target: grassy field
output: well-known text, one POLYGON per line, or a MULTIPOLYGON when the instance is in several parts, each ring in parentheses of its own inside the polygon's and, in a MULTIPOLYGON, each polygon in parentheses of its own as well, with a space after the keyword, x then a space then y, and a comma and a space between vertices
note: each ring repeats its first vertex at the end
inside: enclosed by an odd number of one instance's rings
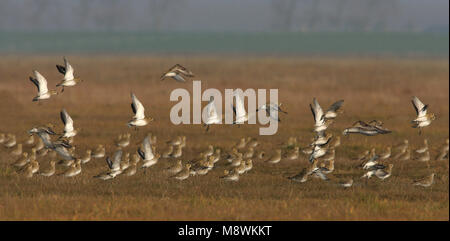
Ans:
MULTIPOLYGON (((402 162, 395 160, 387 161, 394 164, 393 175, 384 181, 373 178, 366 182, 359 178, 364 173, 353 158, 363 151, 375 146, 379 152, 386 146, 397 144, 408 138, 412 149, 422 144, 424 138, 428 138, 433 159, 449 134, 449 64, 447 58, 317 58, 295 57, 179 56, 160 57, 142 56, 68 56, 78 75, 86 81, 39 105, 31 102, 37 91, 28 78, 34 68, 39 70, 47 79, 52 89, 61 78, 54 65, 63 61, 61 56, 36 56, 24 55, 0 57, 0 132, 16 134, 20 143, 27 138, 27 130, 34 126, 51 122, 57 125, 57 132, 62 130, 58 112, 65 107, 81 130, 74 141, 79 154, 99 144, 106 145, 109 156, 115 149, 114 140, 118 134, 132 132, 132 144, 124 150, 133 153, 147 132, 151 132, 158 137, 157 150, 165 150, 166 141, 177 135, 187 135, 187 146, 181 160, 189 160, 195 157, 210 144, 227 152, 241 137, 254 136, 263 144, 258 149, 270 154, 291 136, 297 136, 302 147, 307 146, 313 136, 313 120, 309 106, 315 96, 324 109, 337 99, 345 99, 344 112, 328 130, 336 136, 357 120, 381 119, 393 134, 372 137, 356 136, 342 137, 342 145, 336 149, 336 169, 330 176, 331 181, 312 180, 305 183, 295 183, 285 178, 308 166, 307 156, 303 155, 296 161, 283 160, 274 166, 255 159, 253 170, 243 175, 237 183, 224 182, 219 179, 227 165, 222 160, 207 176, 195 176, 181 182, 171 179, 163 170, 175 160, 161 159, 157 165, 128 178, 120 176, 111 181, 101 181, 92 177, 107 169, 104 159, 96 159, 84 165, 81 174, 73 178, 33 176, 30 180, 17 173, 10 164, 14 161, 5 147, 0 146, 0 220, 283 220, 449 220, 449 161, 431 161, 429 165, 413 160, 402 162), (169 93, 176 88, 185 88, 192 92, 192 83, 178 83, 171 80, 160 82, 158 76, 176 62, 185 65, 196 74, 196 79, 202 80, 202 88, 244 88, 279 88, 279 100, 290 114, 282 116, 277 135, 271 136, 258 136, 258 125, 248 125, 237 127, 228 125, 212 126, 208 134, 200 125, 172 125, 169 119, 169 110, 176 102, 169 102, 169 93), (419 136, 417 130, 410 127, 409 121, 414 118, 415 112, 410 100, 414 94, 429 105, 429 110, 437 115, 437 119, 419 136), (137 132, 127 127, 126 122, 131 118, 130 91, 135 92, 146 108, 146 113, 154 117, 155 121, 137 132), (422 188, 411 185, 413 179, 423 177, 433 172, 438 173, 432 188, 422 188), (352 177, 355 181, 354 187, 347 189, 337 187, 334 182, 352 177)), ((49 161, 46 157, 38 159, 43 170, 47 167, 49 161)), ((58 165, 57 172, 62 172, 64 168, 58 165)))

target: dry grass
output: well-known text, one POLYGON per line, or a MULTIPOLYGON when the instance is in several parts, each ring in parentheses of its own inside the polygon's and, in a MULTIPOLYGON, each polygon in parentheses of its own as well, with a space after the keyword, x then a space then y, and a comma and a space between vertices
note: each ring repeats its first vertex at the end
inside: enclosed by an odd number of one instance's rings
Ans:
MULTIPOLYGON (((349 190, 343 190, 330 183, 315 180, 302 184, 291 182, 285 178, 307 165, 306 155, 293 162, 284 161, 274 166, 256 160, 252 172, 242 176, 238 183, 223 183, 218 177, 223 173, 224 163, 205 176, 193 177, 184 182, 173 181, 162 171, 172 160, 161 160, 156 166, 129 178, 121 177, 105 183, 91 177, 106 168, 105 160, 94 160, 84 166, 81 175, 70 179, 35 177, 27 179, 17 174, 9 164, 14 161, 4 147, 0 147, 0 220, 116 220, 120 219, 131 220, 449 220, 449 161, 432 161, 430 166, 414 161, 402 163, 394 160, 394 175, 385 181, 375 180, 361 182, 359 178, 364 172, 354 167, 357 163, 351 159, 364 149, 375 147, 379 150, 387 145, 399 143, 406 137, 414 147, 422 143, 424 136, 430 140, 433 158, 437 149, 448 136, 449 110, 449 68, 447 59, 395 59, 307 58, 176 56, 168 57, 124 56, 69 56, 78 73, 85 81, 79 86, 70 89, 39 106, 30 100, 36 95, 35 87, 27 79, 33 69, 38 69, 49 81, 49 86, 54 86, 61 78, 54 65, 63 60, 58 56, 5 56, 0 59, 0 132, 17 133, 19 143, 26 138, 26 131, 33 126, 50 122, 57 123, 60 131, 59 109, 65 107, 82 131, 76 138, 77 152, 84 153, 85 149, 101 143, 106 144, 108 153, 114 152, 113 140, 119 133, 132 132, 132 145, 125 150, 133 153, 146 132, 151 132, 158 136, 158 150, 165 149, 164 142, 174 135, 187 135, 188 143, 183 159, 188 160, 194 157, 210 143, 226 150, 242 136, 254 136, 263 142, 262 149, 269 153, 290 136, 297 136, 304 147, 313 135, 311 131, 313 123, 308 103, 316 96, 324 108, 336 100, 345 99, 345 111, 330 129, 337 136, 343 129, 358 119, 368 120, 379 119, 395 132, 389 135, 372 137, 352 136, 342 139, 342 145, 337 149, 336 170, 330 177, 335 180, 352 177, 357 181, 357 185, 349 190), (258 136, 258 126, 213 126, 207 135, 200 125, 172 125, 169 120, 169 110, 176 103, 168 101, 171 90, 182 87, 192 91, 192 85, 159 80, 160 73, 175 63, 181 63, 191 68, 203 83, 202 88, 256 88, 279 88, 279 101, 285 103, 289 115, 283 117, 277 134, 273 136, 258 136), (430 110, 439 117, 420 137, 409 124, 415 113, 410 102, 411 95, 416 95, 430 105, 430 110), (128 129, 125 124, 131 116, 129 91, 134 91, 156 121, 138 132, 128 129), (432 172, 438 173, 436 183, 428 189, 411 186, 412 179, 424 176, 432 172)), ((41 168, 46 168, 49 160, 40 157, 41 168)))

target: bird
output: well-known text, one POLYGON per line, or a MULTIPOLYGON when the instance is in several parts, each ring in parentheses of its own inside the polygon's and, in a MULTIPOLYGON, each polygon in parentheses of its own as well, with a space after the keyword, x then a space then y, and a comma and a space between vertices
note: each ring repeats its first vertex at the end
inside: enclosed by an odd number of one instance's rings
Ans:
POLYGON ((7 148, 11 148, 15 146, 17 144, 16 137, 14 134, 8 134, 7 136, 7 140, 2 144, 7 148))
POLYGON ((141 102, 138 100, 134 93, 131 93, 132 100, 131 107, 135 115, 133 116, 132 120, 129 121, 127 125, 130 127, 134 126, 137 131, 137 127, 144 126, 148 124, 149 122, 153 121, 153 117, 145 117, 144 113, 145 109, 141 102))
POLYGON ((51 162, 50 160, 50 168, 44 171, 41 171, 37 174, 47 177, 51 176, 55 174, 56 169, 55 167, 56 161, 52 160, 51 162))
POLYGON ((281 149, 277 149, 276 151, 275 149, 275 154, 274 154, 267 160, 265 161, 272 164, 275 164, 281 161, 281 149))
POLYGON ((160 79, 162 82, 165 78, 170 77, 174 79, 178 82, 186 82, 185 78, 183 77, 194 77, 194 75, 191 71, 184 67, 179 64, 176 64, 173 66, 166 72, 164 72, 160 79))
POLYGON ((413 185, 425 187, 429 187, 430 186, 434 183, 434 179, 435 173, 433 173, 428 176, 417 180, 415 180, 413 181, 413 185))
POLYGON ((427 151, 428 151, 428 140, 426 139, 424 139, 424 146, 422 147, 417 148, 415 151, 417 153, 423 153, 427 151))
POLYGON ((243 154, 243 158, 248 159, 248 158, 252 158, 254 156, 254 152, 255 152, 253 147, 248 147, 247 151, 243 154))
POLYGON ((422 162, 426 162, 430 161, 431 157, 430 158, 430 154, 428 150, 423 153, 419 155, 421 156, 419 156, 414 159, 422 162))
POLYGON ((302 169, 299 173, 293 176, 288 177, 290 180, 302 183, 306 182, 308 179, 308 177, 318 170, 318 169, 317 165, 318 161, 317 159, 314 159, 310 165, 310 166, 307 167, 302 169))
POLYGON ((121 149, 118 149, 114 154, 112 161, 109 157, 106 157, 106 162, 108 166, 109 170, 108 171, 95 176, 94 177, 94 178, 98 178, 103 180, 107 180, 115 178, 118 175, 122 173, 121 164, 120 166, 121 163, 123 152, 121 149))
POLYGON ((391 154, 391 148, 392 150, 391 146, 387 146, 385 152, 380 153, 379 155, 379 159, 381 160, 385 160, 389 158, 390 158, 391 154))
POLYGON ((40 150, 44 149, 45 146, 42 140, 43 139, 38 138, 34 146, 33 146, 36 150, 37 151, 42 151, 40 150))
POLYGON ((340 100, 338 101, 337 101, 330 106, 325 113, 324 118, 327 119, 332 119, 336 118, 338 113, 342 112, 341 108, 344 102, 344 100, 340 100))
POLYGON ((407 149, 402 155, 398 157, 398 161, 406 161, 410 160, 411 156, 411 153, 409 149, 407 149))
POLYGON ((140 159, 139 155, 137 154, 133 154, 132 159, 130 164, 127 168, 123 170, 122 175, 127 176, 132 176, 136 174, 137 170, 137 165, 140 159))
POLYGON ((232 106, 233 111, 236 117, 236 118, 233 122, 233 124, 242 124, 249 120, 249 116, 246 111, 245 108, 244 103, 237 91, 233 92, 233 97, 235 98, 236 102, 235 106, 232 106))
POLYGON ((5 133, 0 133, 0 144, 3 144, 5 142, 6 138, 5 133))
POLYGON ((53 95, 57 95, 59 93, 55 90, 48 90, 47 83, 47 81, 44 76, 41 75, 38 71, 34 70, 33 73, 35 77, 34 78, 30 76, 29 78, 31 82, 35 84, 38 90, 38 92, 37 96, 33 98, 33 102, 48 99, 53 95))
POLYGON ((329 142, 330 140, 333 136, 331 133, 326 133, 323 131, 319 132, 318 132, 316 136, 313 139, 313 143, 312 141, 311 146, 319 145, 323 145, 329 142))
POLYGON ((125 154, 122 159, 120 163, 120 167, 122 171, 126 170, 130 165, 130 153, 125 153, 125 154))
POLYGON ((325 163, 322 163, 320 167, 321 168, 319 168, 322 173, 327 174, 332 173, 334 170, 334 159, 332 159, 328 161, 328 165, 325 165, 325 163))
POLYGON ((26 152, 24 152, 20 155, 22 156, 16 160, 12 165, 14 165, 16 167, 20 168, 26 165, 30 160, 29 156, 27 155, 30 155, 26 152))
POLYGON ((16 148, 11 151, 10 154, 14 156, 20 156, 22 153, 22 144, 20 143, 16 145, 16 148))
POLYGON ((79 175, 81 172, 81 160, 79 159, 77 159, 68 169, 61 174, 59 174, 65 177, 73 177, 79 175))
POLYGON ((90 161, 92 156, 92 150, 89 149, 87 150, 86 151, 85 157, 84 155, 81 159, 81 163, 84 164, 90 161))
POLYGON ((91 157, 96 158, 96 159, 105 157, 106 153, 105 147, 101 144, 100 143, 97 147, 92 153, 91 157))
POLYGON ((350 179, 342 182, 339 182, 338 185, 345 188, 348 188, 352 186, 354 181, 352 180, 354 179, 350 179))
POLYGON ((74 86, 78 83, 83 81, 82 79, 74 77, 74 70, 73 68, 68 61, 66 57, 64 57, 64 65, 66 66, 56 65, 57 70, 62 74, 64 75, 64 77, 62 81, 55 86, 58 87, 62 87, 61 93, 64 92, 64 87, 69 87, 74 86))
POLYGON ((170 178, 174 178, 178 180, 184 180, 188 178, 190 174, 190 172, 191 164, 187 163, 189 164, 186 164, 184 169, 173 176, 170 178))
POLYGON ((178 158, 182 156, 182 150, 183 150, 181 146, 182 145, 177 145, 179 146, 176 146, 174 151, 170 154, 170 157, 174 158, 178 158))
POLYGON ((33 145, 35 140, 33 135, 30 136, 26 139, 28 140, 25 140, 24 144, 29 146, 33 145))
POLYGON ((414 125, 411 126, 414 128, 419 128, 419 135, 421 134, 422 128, 423 128, 430 125, 432 121, 436 119, 436 117, 434 113, 427 113, 428 107, 429 106, 422 103, 416 96, 412 96, 412 103, 417 115, 415 119, 410 122, 414 125))
POLYGON ((45 147, 54 150, 59 156, 65 160, 72 160, 76 158, 71 154, 67 148, 71 148, 72 146, 65 141, 63 140, 58 140, 53 142, 50 137, 50 135, 56 135, 56 133, 49 127, 35 127, 30 130, 29 129, 29 134, 37 134, 43 142, 45 147))
POLYGON ((364 175, 363 174, 362 178, 366 177, 369 178, 374 175, 380 179, 384 180, 385 179, 391 176, 392 172, 393 164, 389 164, 387 168, 382 169, 378 169, 370 170, 364 175))
POLYGON ((447 137, 445 144, 441 147, 440 148, 438 156, 437 155, 436 160, 444 160, 446 157, 448 160, 449 154, 449 140, 447 137))
POLYGON ((169 145, 167 149, 162 153, 162 157, 165 158, 170 158, 172 153, 173 153, 174 149, 174 146, 170 145, 169 145))
POLYGON ((298 159, 299 155, 299 147, 294 147, 293 151, 287 154, 285 157, 287 160, 294 160, 298 159))
POLYGON ((221 124, 222 122, 222 121, 217 112, 217 111, 214 100, 214 96, 211 96, 208 105, 204 108, 206 108, 206 113, 207 115, 205 123, 204 121, 204 126, 206 126, 206 132, 208 132, 210 125, 215 124, 221 124))
POLYGON ((330 148, 326 151, 325 155, 318 157, 316 158, 322 161, 330 161, 335 159, 335 150, 334 148, 330 148))
POLYGON ((380 134, 388 134, 393 132, 383 127, 381 122, 374 120, 368 123, 360 120, 356 122, 350 127, 345 129, 344 128, 343 135, 346 136, 350 134, 356 133, 368 136, 374 136, 380 134))
POLYGON ((313 98, 313 102, 314 103, 310 104, 310 108, 314 117, 315 125, 314 131, 317 132, 325 131, 328 127, 333 121, 332 119, 325 119, 325 115, 323 111, 316 98, 313 98))
POLYGON ((307 172, 307 168, 303 168, 299 173, 293 176, 287 178, 293 181, 299 182, 303 183, 307 181, 308 179, 309 174, 307 172))
POLYGON ((183 165, 181 160, 179 160, 172 166, 171 166, 165 170, 171 174, 175 174, 179 172, 183 169, 183 165))
POLYGON ((362 161, 367 159, 369 156, 370 152, 369 150, 365 150, 365 151, 357 156, 356 160, 362 161))
POLYGON ((244 172, 246 172, 250 171, 253 167, 253 160, 251 159, 249 159, 245 161, 245 168, 244 172))
POLYGON ((117 147, 119 147, 123 148, 127 147, 130 143, 131 134, 129 133, 125 133, 127 134, 123 134, 119 135, 119 136, 115 143, 117 147))
POLYGON ((33 172, 33 167, 31 165, 27 165, 25 169, 22 171, 24 176, 27 178, 32 178, 34 173, 33 172))
MULTIPOLYGON (((141 147, 138 148, 138 152, 139 156, 143 159, 143 163, 141 167, 142 168, 147 168, 154 165, 158 162, 160 155, 158 154, 155 155, 152 148, 150 139, 151 139, 149 135, 147 135, 144 139, 142 143, 141 147)), ((172 147, 173 149, 173 146, 169 146, 172 147)))
POLYGON ((227 181, 231 181, 235 182, 239 181, 239 173, 233 170, 229 171, 231 170, 224 170, 224 175, 219 177, 221 178, 220 179, 227 181))
POLYGON ((262 110, 267 112, 265 113, 271 118, 279 122, 281 121, 279 117, 279 112, 286 114, 288 114, 287 112, 282 110, 281 107, 282 103, 280 103, 268 102, 260 107, 256 110, 257 112, 262 110))
POLYGON ((244 137, 240 139, 238 143, 237 142, 235 146, 233 147, 237 149, 242 149, 246 147, 247 144, 246 139, 245 137, 244 137))
POLYGON ((321 157, 328 153, 326 152, 328 151, 327 147, 323 146, 315 145, 312 152, 310 155, 309 159, 310 163, 312 163, 314 159, 320 158, 321 157))
POLYGON ((65 109, 62 109, 60 113, 60 116, 62 121, 64 125, 64 132, 62 136, 59 138, 70 138, 76 136, 76 135, 78 131, 74 129, 73 122, 73 120, 65 109))

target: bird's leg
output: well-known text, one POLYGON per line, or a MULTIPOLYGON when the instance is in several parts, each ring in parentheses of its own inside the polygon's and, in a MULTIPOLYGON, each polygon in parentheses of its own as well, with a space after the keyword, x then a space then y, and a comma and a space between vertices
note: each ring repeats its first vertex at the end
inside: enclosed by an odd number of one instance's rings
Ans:
POLYGON ((64 91, 64 87, 63 85, 61 92, 59 93, 63 93, 64 91))
POLYGON ((206 130, 207 133, 209 130, 210 125, 207 125, 206 130))

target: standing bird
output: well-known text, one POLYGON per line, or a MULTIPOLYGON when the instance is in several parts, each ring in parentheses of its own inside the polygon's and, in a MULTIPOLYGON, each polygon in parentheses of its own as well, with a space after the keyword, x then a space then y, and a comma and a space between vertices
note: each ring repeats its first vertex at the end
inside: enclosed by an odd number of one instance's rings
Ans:
POLYGON ((277 149, 276 151, 275 149, 275 154, 274 154, 267 160, 265 161, 272 164, 275 164, 281 161, 281 149, 277 149))
POLYGON ((191 71, 184 67, 179 64, 175 64, 175 65, 162 75, 160 79, 161 79, 162 82, 165 78, 170 77, 174 79, 178 82, 186 82, 186 80, 182 77, 194 77, 194 75, 191 71))
POLYGON ((427 151, 428 151, 428 140, 426 139, 424 139, 424 146, 419 148, 414 151, 417 153, 423 153, 427 151))
POLYGON ((447 138, 445 143, 440 149, 439 155, 436 158, 436 160, 444 160, 446 157, 448 160, 449 156, 449 139, 447 138))
POLYGON ((416 180, 414 180, 413 185, 425 187, 429 187, 430 186, 434 183, 434 179, 435 173, 432 173, 432 174, 424 178, 416 180))
POLYGON ((84 81, 82 80, 74 77, 74 70, 72 66, 71 66, 66 57, 64 57, 64 62, 65 66, 57 65, 56 66, 59 72, 64 75, 64 77, 62 81, 58 84, 56 85, 57 87, 62 86, 61 94, 63 91, 64 93, 64 87, 69 87, 74 86, 78 83, 84 81))
POLYGON ((141 102, 138 100, 134 93, 131 93, 132 100, 131 107, 133 111, 134 115, 133 119, 128 122, 128 126, 131 127, 133 126, 137 129, 138 126, 143 126, 147 125, 150 121, 153 121, 153 118, 150 117, 146 118, 144 113, 145 109, 141 102))
POLYGON ((51 162, 50 160, 50 168, 44 171, 39 172, 38 174, 44 176, 48 177, 54 175, 56 170, 55 166, 56 162, 57 161, 52 160, 51 162))
POLYGON ((413 124, 412 128, 419 128, 419 136, 421 133, 422 128, 430 125, 432 121, 436 119, 436 117, 434 113, 427 113, 428 105, 424 105, 416 96, 413 96, 412 103, 414 108, 415 108, 417 115, 417 117, 413 120, 410 122, 413 124))
POLYGON ((92 153, 92 157, 95 158, 103 158, 105 156, 106 152, 106 151, 105 147, 101 144, 99 144, 97 148, 92 153))
POLYGON ((78 131, 74 129, 73 122, 72 118, 69 115, 65 109, 62 109, 61 113, 60 111, 60 116, 62 121, 64 125, 64 132, 62 136, 59 138, 69 138, 74 137, 77 133, 78 131))
POLYGON ((31 77, 32 76, 29 77, 30 81, 34 83, 36 86, 38 90, 38 94, 37 96, 33 98, 33 102, 42 100, 47 99, 48 99, 53 95, 55 95, 59 93, 55 90, 48 90, 47 84, 47 80, 37 71, 35 70, 33 71, 35 78, 31 77))
POLYGON ((171 177, 174 178, 178 180, 184 180, 188 178, 190 174, 190 172, 191 164, 186 164, 184 169, 173 176, 171 177))
POLYGON ((206 125, 206 131, 207 133, 211 124, 221 124, 221 120, 218 115, 214 101, 214 97, 212 95, 208 104, 206 107, 207 114, 207 118, 204 124, 205 127, 206 125))

